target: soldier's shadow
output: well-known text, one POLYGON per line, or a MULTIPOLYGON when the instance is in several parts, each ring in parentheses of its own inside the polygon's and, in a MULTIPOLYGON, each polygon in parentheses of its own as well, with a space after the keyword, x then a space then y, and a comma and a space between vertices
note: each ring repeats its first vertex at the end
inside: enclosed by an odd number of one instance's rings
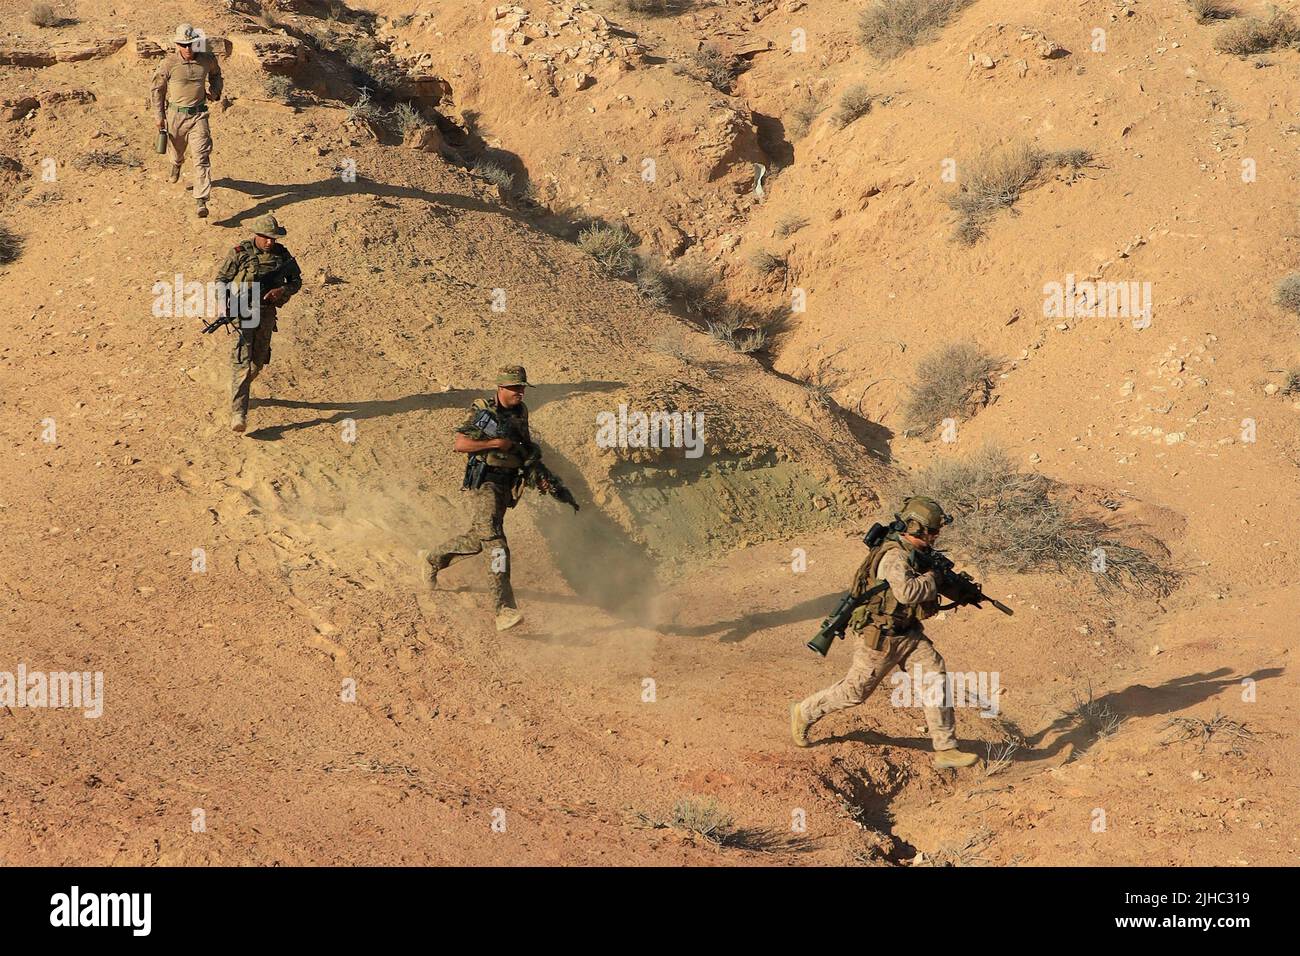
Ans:
POLYGON ((659 632, 675 636, 698 637, 714 634, 719 631, 723 632, 718 638, 719 642, 730 643, 743 641, 754 633, 781 626, 811 621, 829 614, 834 608, 835 599, 843 594, 839 591, 833 591, 821 596, 806 600, 790 607, 767 611, 755 612, 727 621, 691 625, 661 624, 656 627, 659 632))
MULTIPOLYGON (((395 399, 377 400, 319 402, 273 398, 250 400, 250 407, 273 407, 322 411, 332 413, 285 424, 263 427, 249 433, 247 437, 264 441, 278 441, 287 433, 313 427, 338 424, 349 419, 357 421, 418 411, 468 407, 473 400, 488 395, 489 386, 479 389, 454 389, 449 391, 414 394, 395 399)), ((623 387, 624 382, 590 381, 578 383, 530 386, 527 403, 531 411, 569 395, 598 391, 607 391, 623 387)))
POLYGON ((461 194, 433 192, 413 187, 379 182, 360 176, 346 182, 340 175, 319 181, 278 185, 223 177, 212 182, 212 186, 240 192, 261 200, 253 206, 213 223, 218 226, 233 227, 300 201, 356 195, 369 195, 395 199, 417 199, 443 207, 508 216, 512 218, 520 218, 511 210, 502 206, 481 201, 461 194))

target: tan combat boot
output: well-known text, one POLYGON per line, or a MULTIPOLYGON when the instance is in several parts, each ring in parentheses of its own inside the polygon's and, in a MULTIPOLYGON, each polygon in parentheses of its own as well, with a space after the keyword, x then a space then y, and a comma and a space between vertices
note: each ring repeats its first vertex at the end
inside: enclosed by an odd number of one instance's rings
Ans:
POLYGON ((236 413, 231 416, 230 427, 233 432, 243 434, 246 428, 245 416, 236 413))
POLYGON ((197 200, 196 214, 198 218, 208 218, 208 208, 205 200, 197 200))
POLYGON ((933 759, 934 766, 938 769, 957 769, 969 766, 975 763, 978 759, 977 755, 955 749, 935 752, 933 759))
POLYGON ((420 550, 417 556, 419 564, 419 570, 422 583, 430 590, 436 589, 438 569, 435 567, 430 559, 430 552, 427 550, 420 550))
POLYGON ((516 608, 503 607, 498 610, 496 617, 496 628, 498 632, 505 631, 519 623, 522 619, 522 613, 516 608))
POLYGON ((808 733, 811 723, 804 718, 800 702, 794 702, 790 708, 792 736, 797 747, 806 747, 810 744, 808 733))
POLYGON ((179 181, 181 171, 181 167, 178 165, 172 165, 170 171, 168 179, 170 183, 175 183, 179 181))

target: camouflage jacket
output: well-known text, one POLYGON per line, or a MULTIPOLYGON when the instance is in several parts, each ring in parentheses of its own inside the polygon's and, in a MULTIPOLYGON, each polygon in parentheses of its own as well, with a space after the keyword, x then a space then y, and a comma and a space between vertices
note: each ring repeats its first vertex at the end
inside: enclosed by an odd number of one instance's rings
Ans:
POLYGON ((252 239, 237 244, 227 256, 216 276, 218 282, 229 284, 245 282, 258 282, 262 296, 272 288, 281 287, 286 291, 281 305, 301 289, 302 281, 300 269, 292 254, 281 244, 275 243, 269 250, 263 251, 258 249, 252 239))
POLYGON ((523 467, 526 451, 521 445, 532 446, 527 406, 521 403, 514 409, 500 409, 493 398, 474 400, 469 416, 455 431, 474 440, 485 440, 500 437, 510 438, 516 444, 508 452, 490 451, 475 453, 475 457, 482 457, 488 465, 497 468, 515 469, 523 467))

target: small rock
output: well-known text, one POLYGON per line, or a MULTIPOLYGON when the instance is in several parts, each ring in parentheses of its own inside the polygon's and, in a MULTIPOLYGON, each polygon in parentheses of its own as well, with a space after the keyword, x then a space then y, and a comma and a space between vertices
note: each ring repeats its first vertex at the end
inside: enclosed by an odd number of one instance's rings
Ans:
POLYGON ((1152 646, 1149 653, 1149 656, 1154 657, 1160 655, 1163 651, 1162 647, 1158 644, 1152 646))

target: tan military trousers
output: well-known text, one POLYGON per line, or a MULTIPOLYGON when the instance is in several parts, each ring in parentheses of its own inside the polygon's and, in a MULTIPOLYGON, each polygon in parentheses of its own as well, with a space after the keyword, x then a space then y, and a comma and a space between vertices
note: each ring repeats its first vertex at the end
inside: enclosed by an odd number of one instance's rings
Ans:
POLYGON ((508 542, 503 527, 504 516, 511 499, 511 490, 493 482, 485 482, 477 489, 464 491, 471 513, 471 525, 467 532, 446 542, 428 557, 435 570, 440 571, 459 559, 488 551, 488 584, 497 610, 516 607, 510 579, 510 559, 508 542))
POLYGON ((246 419, 250 400, 252 383, 263 367, 271 361, 271 339, 276 323, 275 310, 266 305, 261 305, 259 324, 254 328, 240 329, 232 347, 230 388, 232 417, 246 419))
MULTIPOLYGON (((928 638, 918 629, 887 639, 879 651, 871 650, 861 634, 856 637, 854 655, 849 670, 845 677, 829 687, 810 696, 801 703, 802 714, 810 724, 830 713, 861 704, 871 695, 881 681, 896 667, 906 673, 907 666, 921 664, 923 687, 933 680, 940 681, 945 689, 947 685, 945 663, 928 638)), ((925 718, 935 751, 957 748, 954 713, 952 706, 924 706, 925 718)))
POLYGON ((196 200, 207 200, 210 195, 210 157, 212 149, 208 113, 187 114, 172 110, 167 118, 167 131, 170 144, 173 166, 182 166, 188 148, 192 148, 195 177, 192 194, 196 200))

